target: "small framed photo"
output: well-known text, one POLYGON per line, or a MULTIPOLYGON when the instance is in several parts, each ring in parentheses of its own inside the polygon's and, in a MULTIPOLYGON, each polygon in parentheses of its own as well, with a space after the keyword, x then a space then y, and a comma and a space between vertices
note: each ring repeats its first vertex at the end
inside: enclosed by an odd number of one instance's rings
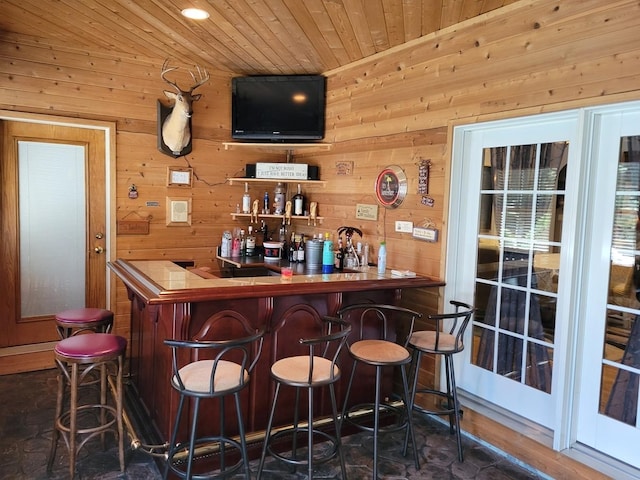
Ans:
POLYGON ((166 218, 166 226, 191 226, 191 198, 167 197, 166 218))
POLYGON ((174 167, 168 167, 167 180, 167 187, 186 187, 191 188, 192 186, 193 172, 192 168, 174 167))

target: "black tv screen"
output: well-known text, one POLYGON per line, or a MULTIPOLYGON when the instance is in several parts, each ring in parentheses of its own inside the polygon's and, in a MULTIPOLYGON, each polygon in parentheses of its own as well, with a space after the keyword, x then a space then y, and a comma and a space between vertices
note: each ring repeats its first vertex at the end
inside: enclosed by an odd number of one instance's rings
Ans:
POLYGON ((326 80, 323 75, 268 75, 258 76, 236 77, 232 79, 232 138, 246 141, 281 142, 292 141, 316 141, 324 138, 325 126, 326 80))

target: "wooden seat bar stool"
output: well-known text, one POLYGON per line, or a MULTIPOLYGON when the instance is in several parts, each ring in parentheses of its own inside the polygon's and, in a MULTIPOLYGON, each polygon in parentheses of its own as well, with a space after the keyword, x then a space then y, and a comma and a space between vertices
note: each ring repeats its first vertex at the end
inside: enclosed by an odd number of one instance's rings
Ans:
POLYGON ((257 477, 261 479, 267 453, 273 457, 295 468, 306 465, 308 478, 312 480, 314 464, 325 462, 339 455, 340 464, 343 480, 347 479, 345 462, 341 444, 341 432, 334 386, 341 376, 338 359, 344 345, 351 330, 351 325, 337 318, 325 316, 318 328, 318 333, 298 340, 299 346, 308 350, 301 355, 286 356, 277 360, 271 367, 271 376, 275 383, 275 391, 265 436, 257 477), (314 390, 329 386, 333 424, 335 428, 335 436, 329 433, 314 427, 314 390), (292 426, 283 428, 274 433, 272 431, 276 409, 280 392, 282 386, 295 388, 295 399, 293 411, 294 420, 292 426), (307 424, 299 424, 298 411, 301 390, 307 390, 307 424), (274 446, 279 440, 291 437, 291 451, 279 453, 274 446), (330 446, 323 453, 314 455, 314 437, 328 442, 330 446), (297 456, 297 440, 299 435, 305 435, 307 454, 301 458, 297 456))
MULTIPOLYGON (((411 409, 427 414, 449 416, 450 432, 456 434, 459 461, 463 461, 463 455, 460 424, 461 416, 460 407, 457 396, 453 356, 464 349, 463 337, 475 308, 465 303, 453 300, 449 303, 456 309, 453 313, 434 314, 427 316, 428 320, 435 321, 435 330, 416 331, 410 336, 408 345, 413 354, 413 376, 410 401, 411 409), (424 354, 432 354, 444 357, 446 385, 444 390, 422 387, 418 388, 418 381, 421 359, 424 354), (444 400, 444 404, 441 409, 436 405, 432 410, 415 405, 415 399, 417 394, 434 396, 438 399, 444 400)), ((405 437, 405 448, 409 439, 405 437)))
POLYGON ((168 339, 163 342, 172 350, 172 372, 171 385, 180 396, 166 458, 163 478, 167 479, 170 473, 184 479, 198 479, 225 478, 244 468, 245 479, 250 480, 250 472, 240 394, 249 383, 251 373, 258 361, 262 350, 264 329, 253 329, 241 318, 221 315, 205 324, 192 340, 178 340, 168 339), (219 422, 217 432, 198 435, 200 407, 203 399, 217 399, 219 406, 219 422), (191 421, 188 439, 177 442, 180 423, 187 398, 191 400, 191 421), (232 396, 235 404, 238 436, 232 436, 226 423, 232 419, 226 414, 225 399, 232 396), (209 468, 205 452, 217 450, 220 455, 219 469, 209 468), (234 465, 227 465, 227 453, 231 454, 233 450, 241 457, 234 465), (201 455, 203 459, 200 466, 195 462, 201 455), (216 324, 222 328, 216 330, 216 324))
MULTIPOLYGON (((373 433, 373 479, 378 479, 378 441, 379 433, 392 432, 406 429, 407 438, 411 437, 413 448, 415 468, 420 469, 410 408, 410 395, 406 367, 411 363, 411 355, 406 347, 417 318, 421 317, 421 313, 395 305, 362 303, 344 307, 337 313, 341 318, 348 319, 357 333, 355 340, 349 346, 349 352, 353 362, 351 374, 345 397, 341 421, 346 421, 358 428, 373 433), (362 368, 368 366, 375 369, 375 390, 372 395, 372 402, 349 406, 349 398, 358 365, 362 368), (402 380, 401 405, 385 401, 382 397, 388 397, 391 392, 383 392, 382 368, 399 368, 402 380), (369 410, 373 413, 373 425, 354 415, 358 412, 369 410), (395 419, 393 423, 381 424, 381 415, 388 415, 395 419)), ((405 442, 403 456, 407 451, 407 442, 405 442)))
POLYGON ((54 349, 55 361, 59 371, 56 409, 51 447, 47 466, 47 470, 51 472, 59 438, 63 436, 69 455, 69 466, 70 478, 74 477, 76 460, 79 450, 91 439, 100 435, 104 448, 106 432, 114 433, 118 443, 120 470, 124 473, 123 384, 123 367, 127 342, 123 337, 106 333, 89 333, 81 335, 75 335, 59 341, 54 349), (92 381, 90 374, 99 369, 100 385, 100 402, 81 404, 78 391, 85 381, 92 381), (115 379, 113 390, 108 387, 108 375, 115 379), (68 408, 64 409, 67 386, 69 391, 68 408), (113 403, 108 402, 108 391, 112 392, 113 403), (94 419, 89 423, 89 414, 95 414, 94 419))
POLYGON ((103 333, 110 333, 112 328, 114 316, 113 312, 109 310, 100 308, 85 307, 81 308, 71 309, 60 312, 55 315, 56 328, 61 339, 67 338, 73 335, 86 332, 103 333))

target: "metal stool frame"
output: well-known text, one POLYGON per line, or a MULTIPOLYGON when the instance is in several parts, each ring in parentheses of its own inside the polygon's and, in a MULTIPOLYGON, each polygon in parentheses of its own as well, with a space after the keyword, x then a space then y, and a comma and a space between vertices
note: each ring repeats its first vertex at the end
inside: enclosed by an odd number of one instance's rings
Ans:
MULTIPOLYGON (((338 315, 342 318, 349 318, 351 322, 358 325, 357 340, 349 345, 349 352, 354 361, 345 397, 341 421, 346 421, 363 431, 373 432, 373 478, 378 479, 378 437, 380 432, 386 433, 406 429, 407 436, 411 436, 413 447, 415 467, 420 468, 415 440, 412 416, 409 408, 411 399, 405 367, 411 363, 411 354, 406 348, 409 337, 413 331, 416 319, 422 317, 421 313, 410 309, 388 304, 355 304, 340 309, 338 315), (357 367, 360 362, 375 367, 375 397, 372 403, 354 405, 349 408, 347 406, 357 367), (382 369, 386 367, 400 367, 403 388, 402 395, 403 406, 399 407, 381 401, 382 369), (359 346, 371 340, 376 347, 396 349, 397 357, 389 360, 383 356, 365 355, 358 353, 359 346), (366 410, 373 411, 374 419, 373 428, 352 418, 352 412, 366 410), (394 341, 390 339, 391 326, 399 327, 403 323, 408 329, 404 340, 394 341), (393 413, 398 419, 396 423, 384 426, 379 425, 381 412, 393 413), (372 324, 378 326, 372 331, 379 331, 381 335, 373 339, 368 339, 367 334, 372 324)), ((404 443, 403 455, 407 454, 407 442, 404 443)))
POLYGON ((191 479, 203 479, 225 477, 244 467, 246 479, 250 479, 250 474, 243 417, 240 400, 240 392, 248 383, 250 374, 258 361, 262 350, 264 330, 256 330, 249 335, 234 339, 216 340, 165 340, 164 343, 172 349, 172 373, 171 386, 181 394, 169 445, 163 478, 167 478, 170 471, 182 478, 191 479), (220 398, 220 434, 200 438, 196 438, 200 401, 204 398, 220 398), (210 444, 218 441, 220 452, 221 464, 219 473, 213 472, 192 474, 194 457, 198 445, 210 444), (206 390, 189 388, 192 384, 185 377, 185 368, 209 361, 208 386, 206 390), (225 404, 223 396, 234 395, 239 431, 239 441, 225 435, 225 404), (193 415, 188 441, 176 443, 181 415, 187 398, 193 399, 193 415), (228 371, 228 366, 237 371, 238 377, 234 384, 218 390, 215 382, 228 371), (241 453, 241 459, 231 467, 225 466, 225 451, 227 446, 238 449, 241 453), (184 357, 179 351, 190 350, 195 357, 194 361, 181 365, 179 359, 184 357), (178 468, 180 461, 176 457, 188 450, 186 471, 178 468), (201 355, 209 359, 200 360, 201 355))
MULTIPOLYGON (((409 339, 409 347, 412 351, 412 364, 413 376, 410 405, 411 411, 415 410, 430 415, 449 415, 450 433, 455 432, 456 436, 459 461, 463 462, 463 453, 460 426, 461 414, 460 406, 458 401, 453 360, 453 355, 460 352, 464 349, 463 337, 474 311, 474 307, 462 302, 453 300, 449 303, 455 308, 455 313, 435 314, 430 315, 426 318, 435 322, 435 331, 415 332, 409 339), (424 354, 443 355, 445 366, 446 391, 417 387, 421 360, 424 354), (446 400, 446 406, 439 410, 431 410, 415 405, 416 394, 434 395, 446 400)), ((405 448, 409 438, 405 437, 405 448)))
POLYGON ((279 460, 295 467, 306 466, 309 480, 313 479, 313 465, 330 460, 338 455, 340 460, 342 479, 347 480, 346 469, 341 441, 341 434, 334 385, 342 376, 337 361, 351 331, 351 325, 337 318, 326 316, 322 318, 327 332, 314 338, 301 338, 298 343, 308 347, 308 358, 303 360, 303 356, 285 357, 274 363, 271 370, 271 376, 276 385, 272 406, 266 430, 262 453, 256 477, 261 478, 267 453, 279 460), (300 390, 304 388, 308 389, 307 425, 299 425, 297 407, 294 411, 294 422, 292 427, 283 429, 271 435, 279 393, 282 386, 295 387, 295 406, 299 403, 300 390), (314 427, 314 413, 313 390, 328 385, 331 399, 333 421, 336 429, 335 437, 314 427), (293 435, 291 456, 274 451, 270 444, 280 438, 293 435), (323 455, 314 457, 313 444, 314 433, 332 443, 330 450, 323 455), (298 433, 307 433, 307 459, 297 459, 297 437, 298 433), (298 371, 286 368, 289 363, 305 363, 307 371, 298 371), (339 329, 335 332, 336 325, 339 329))

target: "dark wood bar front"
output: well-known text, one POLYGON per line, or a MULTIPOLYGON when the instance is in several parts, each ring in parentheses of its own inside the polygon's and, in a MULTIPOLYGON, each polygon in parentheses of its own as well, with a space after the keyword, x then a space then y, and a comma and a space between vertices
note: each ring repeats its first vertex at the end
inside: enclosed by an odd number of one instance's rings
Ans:
MULTIPOLYGON (((326 274, 294 275, 290 281, 276 276, 232 278, 204 278, 169 261, 136 260, 118 260, 108 266, 125 283, 131 303, 130 371, 133 385, 160 439, 169 439, 179 396, 170 386, 171 366, 170 349, 163 344, 164 339, 191 339, 211 319, 217 316, 240 315, 256 328, 264 328, 266 332, 262 354, 253 374, 248 388, 242 393, 247 434, 262 432, 265 428, 273 391, 269 374, 271 365, 276 358, 296 352, 299 338, 316 325, 319 317, 333 314, 343 306, 361 302, 398 303, 403 289, 443 286, 441 280, 422 277, 408 278, 377 274, 376 269, 354 272, 326 274)), ((374 378, 360 374, 358 386, 349 401, 354 405, 371 399, 374 378)), ((204 403, 200 421, 203 434, 208 425, 216 425, 217 408, 204 403)), ((289 404, 292 408, 282 408, 281 417, 276 419, 275 426, 291 422, 294 397, 283 397, 281 405, 289 404)), ((316 402, 320 418, 331 411, 328 398, 321 397, 316 402)), ((348 379, 345 373, 336 387, 338 402, 341 407, 348 379)), ((343 372, 349 372, 351 364, 345 352, 341 363, 343 372)), ((389 377, 385 388, 390 394, 392 383, 389 377)), ((303 414, 307 402, 302 402, 301 410, 303 414)))

